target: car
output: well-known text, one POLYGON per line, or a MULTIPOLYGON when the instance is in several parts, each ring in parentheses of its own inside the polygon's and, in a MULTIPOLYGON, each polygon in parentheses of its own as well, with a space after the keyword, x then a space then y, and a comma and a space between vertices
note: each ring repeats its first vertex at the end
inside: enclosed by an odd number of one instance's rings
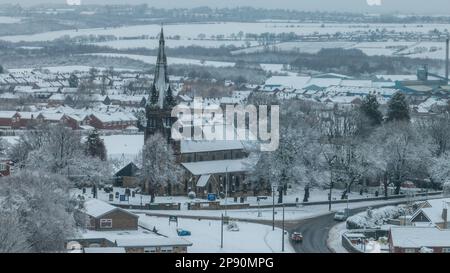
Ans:
POLYGON ((191 236, 191 232, 190 231, 179 228, 175 231, 177 231, 178 236, 191 236))
POLYGON ((347 209, 343 209, 345 210, 341 210, 335 213, 334 218, 334 220, 339 221, 343 221, 347 220, 348 216, 349 218, 350 211, 347 209))
POLYGON ((290 239, 295 243, 301 243, 303 240, 303 235, 299 232, 295 232, 291 233, 290 239))

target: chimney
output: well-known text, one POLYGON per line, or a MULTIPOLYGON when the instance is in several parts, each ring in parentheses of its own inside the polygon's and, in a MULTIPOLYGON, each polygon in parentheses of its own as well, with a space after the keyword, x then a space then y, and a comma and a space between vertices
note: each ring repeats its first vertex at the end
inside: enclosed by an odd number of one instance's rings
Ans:
POLYGON ((445 76, 446 82, 448 85, 449 77, 449 38, 447 38, 446 41, 446 51, 445 68, 445 74, 446 72, 445 76))
POLYGON ((444 202, 442 213, 442 218, 444 223, 443 225, 443 229, 447 229, 448 227, 448 217, 447 208, 447 204, 444 202))

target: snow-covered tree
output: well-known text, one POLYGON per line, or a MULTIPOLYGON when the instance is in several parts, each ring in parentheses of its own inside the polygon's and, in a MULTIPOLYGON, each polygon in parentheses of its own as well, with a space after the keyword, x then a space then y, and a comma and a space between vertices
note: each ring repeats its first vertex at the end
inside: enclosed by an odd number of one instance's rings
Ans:
POLYGON ((0 139, 0 158, 5 157, 7 155, 9 147, 10 146, 7 141, 1 138, 0 139))
POLYGON ((388 103, 388 106, 387 121, 410 121, 409 105, 408 103, 405 95, 399 91, 399 92, 395 93, 392 97, 388 103))
POLYGON ((97 130, 95 130, 90 134, 89 134, 85 143, 85 153, 89 156, 98 158, 102 160, 102 161, 106 160, 107 154, 106 148, 104 143, 102 139, 101 139, 97 130))
POLYGON ((66 127, 61 124, 56 124, 43 127, 36 131, 31 131, 27 132, 20 137, 19 141, 12 149, 12 159, 18 161, 20 167, 30 170, 34 170, 63 175, 76 182, 81 182, 85 184, 93 184, 97 185, 107 182, 111 175, 110 163, 86 154, 84 146, 82 142, 81 135, 66 127))
POLYGON ((450 197, 450 179, 448 180, 443 185, 443 193, 444 197, 448 197, 446 198, 450 197))
POLYGON ((416 177, 425 176, 428 171, 432 154, 433 146, 430 139, 419 133, 416 127, 407 122, 391 122, 378 128, 371 137, 365 146, 366 154, 372 168, 378 169, 382 175, 386 175, 386 180, 395 185, 395 194, 399 194, 401 185, 407 178, 412 176, 416 177))
POLYGON ((432 182, 438 184, 438 185, 442 185, 447 182, 450 177, 450 153, 448 152, 444 154, 443 154, 439 157, 434 157, 431 162, 430 171, 430 176, 432 180, 432 182))
POLYGON ((179 183, 182 173, 182 169, 176 162, 176 158, 173 150, 171 146, 161 134, 155 134, 148 138, 142 150, 142 166, 141 177, 144 189, 151 195, 152 203, 157 192, 163 188, 167 188, 169 194, 173 185, 179 183))
POLYGON ((70 87, 73 88, 77 88, 79 84, 79 79, 75 74, 71 74, 68 80, 69 84, 70 87))
POLYGON ((378 103, 376 95, 372 94, 369 94, 364 98, 362 103, 360 107, 360 111, 369 118, 371 125, 377 125, 381 124, 383 120, 383 116, 379 109, 379 103, 378 103))
POLYGON ((2 183, 0 183, 0 211, 6 216, 0 224, 11 227, 4 230, 3 227, 0 232, 1 236, 8 239, 3 245, 0 241, 0 249, 4 247, 12 251, 50 252, 63 250, 65 241, 70 237, 74 235, 76 224, 73 215, 76 202, 70 198, 69 192, 69 181, 62 176, 58 175, 39 172, 21 171, 13 175, 2 179, 2 183), (19 231, 22 235, 16 236, 19 231), (26 244, 24 241, 24 236, 26 239, 26 244))
POLYGON ((20 223, 19 219, 20 219, 17 211, 5 210, 0 210, 0 253, 22 253, 30 251, 30 246, 27 240, 27 235, 23 229, 20 223))

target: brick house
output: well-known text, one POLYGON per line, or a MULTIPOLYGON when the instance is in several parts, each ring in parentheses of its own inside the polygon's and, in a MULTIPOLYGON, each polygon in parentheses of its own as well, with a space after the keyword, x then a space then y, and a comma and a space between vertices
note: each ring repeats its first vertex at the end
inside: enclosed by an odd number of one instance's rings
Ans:
POLYGON ((434 253, 450 253, 450 230, 442 230, 436 227, 392 227, 389 232, 388 240, 389 244, 390 253, 421 253, 423 248, 430 249, 434 253))
POLYGON ((423 203, 421 207, 411 216, 411 223, 416 226, 433 226, 437 227, 441 229, 450 229, 450 224, 448 212, 448 207, 450 204, 450 198, 444 198, 440 199, 428 200, 423 203))
POLYGON ((80 210, 86 215, 86 228, 92 230, 100 231, 117 230, 138 230, 138 216, 132 213, 120 208, 111 205, 105 202, 101 201, 97 199, 90 199, 84 202, 84 210, 80 210))
POLYGON ((10 175, 11 174, 12 162, 8 160, 1 160, 0 158, 0 177, 5 177, 10 175))
POLYGON ((4 111, 0 111, 0 128, 7 129, 22 129, 33 125, 33 124, 36 120, 38 113, 28 112, 5 111, 4 111))
POLYGON ((110 130, 123 130, 130 126, 134 126, 137 127, 137 123, 138 119, 131 114, 126 113, 122 112, 118 112, 114 113, 97 113, 89 115, 85 119, 85 123, 97 129, 110 130))

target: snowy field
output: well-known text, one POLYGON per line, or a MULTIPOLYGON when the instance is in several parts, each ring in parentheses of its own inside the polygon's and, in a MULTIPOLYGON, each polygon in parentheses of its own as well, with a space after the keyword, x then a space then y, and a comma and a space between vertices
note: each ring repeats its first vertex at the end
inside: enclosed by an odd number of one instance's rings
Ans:
MULTIPOLYGON (((164 26, 166 37, 180 35, 180 40, 197 39, 200 34, 204 34, 206 39, 215 38, 219 35, 228 38, 233 34, 238 34, 241 30, 245 35, 246 33, 259 34, 268 32, 277 34, 282 33, 288 33, 292 32, 300 35, 321 34, 334 34, 338 32, 344 33, 362 31, 373 31, 380 30, 384 28, 389 31, 421 33, 425 33, 435 29, 442 31, 450 29, 450 25, 446 24, 426 24, 418 28, 416 24, 329 24, 305 23, 267 22, 244 23, 239 22, 220 22, 216 23, 202 23, 172 24, 164 26)), ((45 32, 32 35, 24 35, 4 36, 0 38, 2 40, 14 42, 25 41, 50 41, 67 35, 71 37, 86 35, 113 35, 119 38, 127 38, 148 35, 152 37, 156 37, 160 30, 160 24, 148 24, 144 25, 128 26, 112 28, 101 28, 79 29, 45 32)))
POLYGON ((0 24, 10 24, 19 23, 22 19, 17 17, 1 16, 0 17, 0 24))
MULTIPOLYGON (((175 58, 168 58, 167 60, 169 65, 175 64, 196 65, 204 66, 223 67, 231 67, 235 65, 235 63, 229 62, 208 61, 204 61, 195 59, 175 58)), ((94 53, 90 55, 109 57, 124 58, 141 61, 150 64, 154 65, 157 60, 157 56, 149 56, 143 55, 127 54, 105 53, 94 53)))
MULTIPOLYGON (((184 47, 193 46, 197 46, 207 48, 218 48, 224 46, 234 46, 238 48, 242 48, 247 47, 247 44, 251 46, 256 46, 258 42, 254 41, 234 40, 210 40, 188 39, 178 40, 170 39, 166 39, 166 43, 167 47, 172 48, 184 47)), ((159 39, 134 39, 130 40, 120 40, 108 41, 104 42, 92 43, 92 44, 100 46, 105 46, 117 49, 124 49, 141 48, 154 49, 158 48, 159 44, 159 39)))
POLYGON ((108 158, 118 160, 124 161, 125 165, 132 161, 134 161, 142 149, 144 142, 144 136, 140 134, 136 135, 120 135, 100 136, 104 141, 105 146, 107 151, 108 158))
MULTIPOLYGON (((192 236, 182 237, 193 243, 192 247, 189 247, 188 252, 197 253, 266 253, 281 252, 282 230, 277 228, 273 232, 271 226, 251 223, 237 222, 240 231, 228 231, 224 225, 224 246, 221 250, 220 243, 221 222, 212 220, 195 220, 178 218, 178 227, 192 232, 192 236)), ((176 222, 169 222, 167 217, 151 217, 143 214, 139 214, 139 225, 152 230, 154 226, 161 233, 170 237, 177 236, 176 227, 176 222)), ((290 253, 295 252, 289 242, 288 235, 285 235, 285 252, 290 253)))
MULTIPOLYGON (((67 66, 56 66, 44 67, 28 68, 8 69, 8 71, 12 73, 23 72, 30 72, 36 69, 47 70, 51 73, 71 73, 75 71, 84 72, 88 72, 93 67, 89 66, 75 65, 69 65, 67 66)), ((115 71, 137 71, 133 69, 118 68, 114 68, 115 71)), ((108 69, 107 67, 94 67, 98 70, 102 71, 108 69)))
MULTIPOLYGON (((268 49, 274 49, 284 51, 294 51, 302 53, 316 54, 322 49, 332 48, 355 49, 359 49, 368 56, 402 56, 414 58, 445 59, 445 43, 441 42, 411 42, 391 41, 389 42, 363 42, 359 43, 347 42, 291 42, 279 43, 274 45, 270 45, 268 49)), ((233 51, 233 54, 248 53, 262 52, 267 49, 261 46, 252 47, 233 51)))

